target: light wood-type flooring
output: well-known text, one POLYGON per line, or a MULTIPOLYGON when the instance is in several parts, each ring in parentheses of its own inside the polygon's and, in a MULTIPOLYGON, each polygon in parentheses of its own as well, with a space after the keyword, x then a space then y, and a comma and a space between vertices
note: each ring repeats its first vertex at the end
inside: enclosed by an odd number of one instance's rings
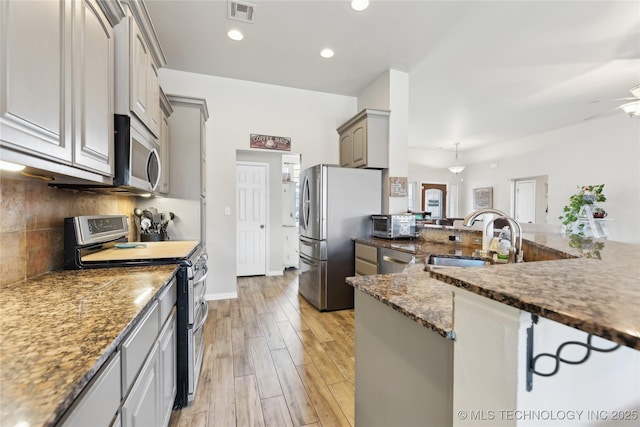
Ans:
POLYGON ((249 426, 283 427, 290 426, 354 426, 354 310, 320 313, 298 294, 298 276, 296 270, 287 270, 283 276, 237 278, 238 298, 233 300, 209 301, 209 316, 206 322, 204 359, 196 399, 192 405, 173 412, 170 423, 172 427, 206 426, 210 427, 249 426))

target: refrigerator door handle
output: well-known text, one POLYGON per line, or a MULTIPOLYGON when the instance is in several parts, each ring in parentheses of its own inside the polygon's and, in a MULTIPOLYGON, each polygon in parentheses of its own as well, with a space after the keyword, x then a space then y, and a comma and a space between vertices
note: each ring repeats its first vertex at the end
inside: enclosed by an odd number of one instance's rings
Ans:
POLYGON ((302 202, 301 206, 302 214, 302 222, 301 224, 303 229, 306 230, 308 229, 309 213, 309 208, 310 210, 309 203, 310 205, 309 194, 310 191, 309 186, 309 180, 308 176, 305 176, 303 184, 302 202))

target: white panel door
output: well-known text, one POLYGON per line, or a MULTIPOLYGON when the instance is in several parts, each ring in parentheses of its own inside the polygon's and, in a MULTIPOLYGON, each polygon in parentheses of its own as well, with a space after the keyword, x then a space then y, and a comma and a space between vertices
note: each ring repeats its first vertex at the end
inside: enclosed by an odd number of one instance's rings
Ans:
POLYGON ((535 180, 527 180, 525 181, 516 181, 515 186, 515 219, 521 223, 535 223, 535 180))
POLYGON ((263 164, 256 164, 238 163, 236 167, 236 198, 237 204, 236 208, 237 216, 236 220, 237 244, 237 276, 265 275, 266 271, 266 173, 267 166, 263 164))

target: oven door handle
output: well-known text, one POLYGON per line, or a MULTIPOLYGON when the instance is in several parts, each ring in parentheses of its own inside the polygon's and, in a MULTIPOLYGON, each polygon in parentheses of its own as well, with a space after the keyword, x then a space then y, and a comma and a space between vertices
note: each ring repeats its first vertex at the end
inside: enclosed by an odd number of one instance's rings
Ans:
POLYGON ((194 286, 204 281, 206 278, 208 274, 208 267, 207 265, 203 265, 205 266, 201 269, 204 271, 204 274, 193 283, 194 286))
POLYGON ((198 325, 193 328, 193 332, 195 333, 196 332, 203 327, 209 313, 209 307, 207 301, 204 299, 200 299, 200 304, 205 306, 204 309, 205 311, 202 319, 198 325))

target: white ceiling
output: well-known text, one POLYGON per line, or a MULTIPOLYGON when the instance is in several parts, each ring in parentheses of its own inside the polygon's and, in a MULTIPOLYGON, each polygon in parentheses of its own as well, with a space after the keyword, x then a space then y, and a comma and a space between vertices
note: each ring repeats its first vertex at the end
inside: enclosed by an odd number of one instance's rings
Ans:
POLYGON ((573 124, 620 105, 623 101, 593 103, 589 101, 630 97, 629 88, 640 83, 640 0, 628 1, 376 1, 364 12, 353 12, 346 0, 324 1, 301 0, 289 1, 255 0, 255 22, 251 24, 227 20, 227 0, 147 0, 146 4, 168 61, 167 68, 338 94, 354 96, 389 68, 409 73, 409 146, 453 150, 455 142, 460 142, 460 151, 531 135, 573 124), (246 36, 242 42, 233 42, 225 35, 230 28, 239 28, 246 36), (319 57, 319 51, 325 47, 332 47, 336 55, 330 60, 319 57))

